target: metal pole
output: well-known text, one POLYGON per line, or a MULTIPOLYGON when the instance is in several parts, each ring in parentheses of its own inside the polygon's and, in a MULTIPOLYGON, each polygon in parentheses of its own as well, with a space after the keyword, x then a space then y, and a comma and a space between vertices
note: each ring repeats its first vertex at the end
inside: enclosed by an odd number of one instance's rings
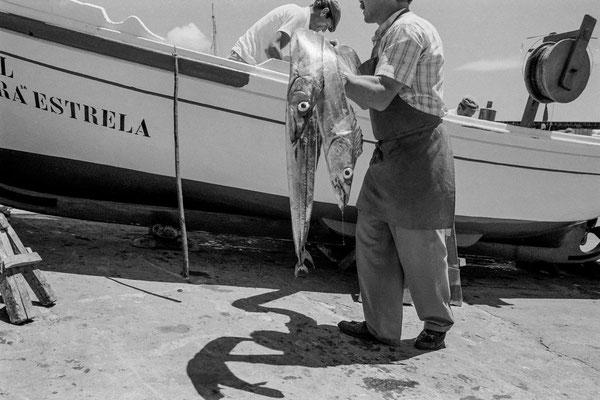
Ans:
POLYGON ((212 2, 212 51, 213 55, 217 55, 217 30, 215 12, 214 6, 214 2, 212 2))
POLYGON ((179 214, 180 229, 182 234, 182 248, 184 255, 184 266, 181 274, 185 279, 189 279, 189 253, 187 237, 187 232, 185 222, 185 215, 183 202, 182 183, 180 168, 179 146, 178 123, 178 77, 179 73, 178 58, 176 47, 175 46, 173 55, 174 59, 174 101, 173 105, 174 129, 175 168, 177 185, 177 191, 179 214))

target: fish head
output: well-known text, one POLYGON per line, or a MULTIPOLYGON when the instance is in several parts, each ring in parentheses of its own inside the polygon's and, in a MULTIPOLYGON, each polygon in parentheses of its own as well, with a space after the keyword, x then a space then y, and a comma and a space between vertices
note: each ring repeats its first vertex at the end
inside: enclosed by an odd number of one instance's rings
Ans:
POLYGON ((324 41, 323 37, 308 29, 301 29, 292 35, 291 48, 290 78, 287 95, 287 129, 292 143, 296 143, 298 139, 305 134, 316 132, 317 114, 319 105, 318 103, 323 91, 324 83, 322 62, 324 41))
POLYGON ((304 133, 311 129, 316 129, 315 107, 317 102, 317 89, 311 81, 311 80, 297 75, 289 85, 289 89, 287 103, 287 127, 289 138, 292 143, 296 143, 298 139, 302 137, 304 133))
POLYGON ((342 211, 348 203, 354 174, 354 170, 356 159, 354 146, 351 140, 351 132, 337 134, 330 143, 329 148, 325 155, 329 171, 329 175, 333 190, 337 200, 338 206, 342 211))

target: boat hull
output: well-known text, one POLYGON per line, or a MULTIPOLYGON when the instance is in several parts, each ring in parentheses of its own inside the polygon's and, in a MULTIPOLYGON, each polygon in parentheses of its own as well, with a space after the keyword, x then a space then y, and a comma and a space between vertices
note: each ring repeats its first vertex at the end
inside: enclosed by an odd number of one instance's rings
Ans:
MULTIPOLYGON (((146 224, 173 219, 177 205, 174 161, 173 106, 177 100, 184 201, 190 229, 217 230, 224 214, 236 221, 261 219, 269 222, 256 227, 256 235, 291 237, 284 139, 287 74, 276 68, 251 66, 200 53, 178 50, 179 97, 172 97, 175 74, 173 49, 164 43, 103 33, 87 24, 51 25, 14 13, 0 12, 0 157, 4 173, 0 174, 0 204, 49 214, 110 222, 146 224)), ((481 242, 560 248, 568 233, 600 216, 600 139, 524 128, 460 117, 448 117, 445 121, 455 154, 457 189, 456 227, 460 247, 470 247, 481 242)), ((349 206, 341 215, 324 167, 317 170, 313 215, 316 220, 355 222, 357 210, 354 206, 374 144, 367 113, 357 115, 365 137, 364 156, 358 159, 349 206)), ((348 234, 353 228, 349 226, 337 231, 348 234)))

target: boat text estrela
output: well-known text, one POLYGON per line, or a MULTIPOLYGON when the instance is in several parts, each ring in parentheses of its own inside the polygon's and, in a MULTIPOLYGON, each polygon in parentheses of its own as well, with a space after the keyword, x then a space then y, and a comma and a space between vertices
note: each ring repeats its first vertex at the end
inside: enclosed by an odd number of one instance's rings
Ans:
POLYGON ((11 68, 6 57, 0 56, 0 98, 19 103, 26 106, 31 106, 39 110, 52 113, 58 116, 62 116, 126 133, 130 133, 150 138, 147 122, 143 119, 136 125, 131 123, 126 114, 102 108, 80 103, 53 95, 49 95, 35 90, 29 90, 25 84, 14 83, 5 79, 15 79, 15 72, 11 68))

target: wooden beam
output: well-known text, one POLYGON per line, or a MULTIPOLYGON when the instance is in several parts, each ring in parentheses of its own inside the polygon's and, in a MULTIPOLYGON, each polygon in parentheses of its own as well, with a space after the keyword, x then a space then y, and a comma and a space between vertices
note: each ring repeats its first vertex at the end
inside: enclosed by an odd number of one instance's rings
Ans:
POLYGON ((35 317, 35 311, 32 306, 25 279, 20 273, 7 273, 3 274, 0 274, 0 294, 1 294, 6 307, 10 322, 14 324, 21 324, 27 322, 35 317))
POLYGON ((19 254, 13 255, 1 260, 1 265, 2 267, 0 272, 4 272, 6 270, 23 266, 34 264, 40 262, 42 260, 38 253, 32 252, 34 253, 29 253, 19 254))

